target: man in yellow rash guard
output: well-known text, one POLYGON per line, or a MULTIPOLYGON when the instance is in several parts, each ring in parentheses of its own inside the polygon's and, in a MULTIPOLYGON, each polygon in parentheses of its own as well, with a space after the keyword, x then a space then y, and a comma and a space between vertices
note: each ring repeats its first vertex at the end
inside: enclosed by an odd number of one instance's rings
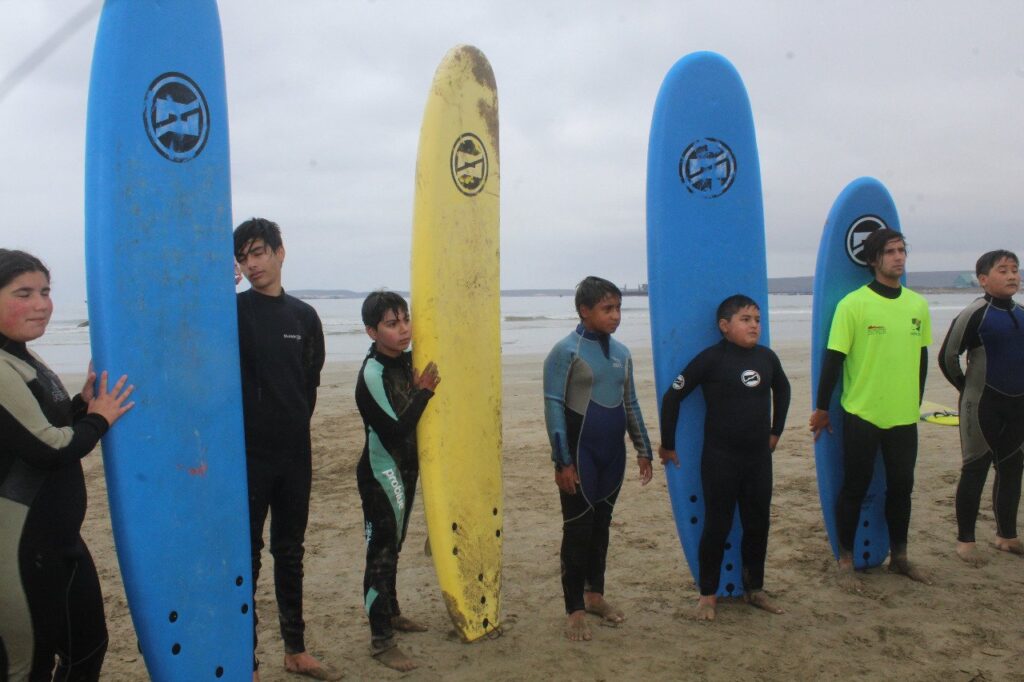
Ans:
POLYGON ((924 298, 900 285, 907 254, 903 235, 885 227, 866 238, 863 253, 875 279, 844 297, 837 306, 823 362, 816 402, 809 424, 816 440, 823 428, 831 431, 828 407, 841 370, 843 378, 843 451, 844 478, 837 502, 836 514, 839 550, 839 575, 842 586, 859 592, 861 585, 853 570, 853 546, 862 502, 871 482, 876 454, 881 448, 886 474, 886 499, 885 512, 890 538, 890 570, 921 582, 931 581, 907 559, 907 542, 917 450, 917 424, 927 368, 927 348, 931 341, 930 315, 924 298))

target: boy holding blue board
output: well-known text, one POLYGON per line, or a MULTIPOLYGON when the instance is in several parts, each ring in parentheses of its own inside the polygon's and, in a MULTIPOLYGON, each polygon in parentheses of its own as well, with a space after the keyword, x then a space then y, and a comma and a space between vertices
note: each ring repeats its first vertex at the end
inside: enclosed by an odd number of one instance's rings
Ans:
POLYGON ((591 640, 592 634, 584 619, 587 612, 597 615, 610 624, 622 623, 625 615, 604 599, 604 577, 612 511, 624 478, 626 458, 624 435, 628 432, 636 450, 641 482, 645 486, 652 478, 652 450, 634 389, 632 358, 627 348, 610 337, 621 321, 621 291, 609 281, 593 276, 583 279, 576 288, 575 305, 581 321, 574 331, 557 343, 547 357, 544 367, 545 415, 563 516, 563 535, 560 554, 563 591, 568 622, 564 633, 570 641, 591 640))
POLYGON ((983 489, 989 468, 994 468, 993 507, 996 524, 995 548, 1018 555, 1024 554, 1024 548, 1018 536, 1016 523, 1024 468, 1024 309, 1012 299, 1020 287, 1019 259, 1014 253, 1004 250, 986 252, 977 261, 976 274, 985 294, 966 307, 952 323, 940 351, 939 364, 944 376, 960 393, 960 431, 963 461, 960 480, 956 492, 956 510, 958 529, 956 551, 960 558, 972 565, 982 565, 986 560, 976 551, 975 526, 983 489), (960 365, 960 355, 967 353, 966 373, 960 365))
POLYGON ((373 341, 359 373, 355 394, 357 406, 364 424, 366 440, 356 471, 358 488, 362 502, 367 550, 364 578, 364 601, 371 628, 371 654, 383 664, 403 673, 418 667, 396 644, 393 632, 422 632, 427 628, 401 614, 396 591, 397 563, 407 529, 419 471, 416 426, 440 381, 436 364, 430 361, 421 373, 412 366, 410 316, 407 302, 396 292, 378 291, 370 294, 363 303, 361 314, 366 331, 373 341))
POLYGON ((775 352, 758 344, 761 332, 760 309, 755 300, 740 294, 723 300, 716 313, 722 340, 701 352, 685 367, 662 398, 661 419, 663 441, 658 451, 662 462, 679 464, 674 445, 680 402, 700 386, 706 403, 701 475, 705 509, 705 521, 699 547, 699 600, 696 619, 714 621, 725 544, 738 506, 743 529, 741 551, 745 600, 752 605, 778 615, 784 612, 763 593, 772 488, 772 454, 783 431, 790 401, 790 385, 775 352))

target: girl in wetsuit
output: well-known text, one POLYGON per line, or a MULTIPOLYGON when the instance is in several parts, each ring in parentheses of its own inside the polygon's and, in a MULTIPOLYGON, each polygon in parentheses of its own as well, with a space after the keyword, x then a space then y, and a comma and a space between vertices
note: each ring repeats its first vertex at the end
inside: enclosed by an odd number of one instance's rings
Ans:
POLYGON ((101 374, 98 393, 94 388, 96 374, 90 370, 81 394, 71 398, 58 378, 25 344, 43 336, 53 310, 48 271, 38 259, 24 252, 0 249, 0 680, 16 682, 56 679, 82 681, 98 680, 107 644, 102 596, 94 564, 79 533, 86 508, 86 491, 80 459, 90 452, 107 429, 134 404, 126 401, 133 389, 123 375, 108 392, 106 371, 101 374))
POLYGON ((984 484, 990 467, 994 468, 993 503, 997 534, 994 544, 998 549, 1024 555, 1024 548, 1017 534, 1016 521, 1021 491, 1021 480, 1024 469, 1024 309, 1012 299, 1020 286, 1019 259, 1011 251, 997 250, 981 255, 975 270, 986 295, 969 304, 953 321, 941 348, 938 361, 943 374, 960 393, 960 429, 963 463, 956 495, 956 509, 958 528, 957 554, 969 564, 978 565, 985 562, 975 546, 975 526, 984 484), (968 355, 966 375, 960 364, 960 354, 968 355))

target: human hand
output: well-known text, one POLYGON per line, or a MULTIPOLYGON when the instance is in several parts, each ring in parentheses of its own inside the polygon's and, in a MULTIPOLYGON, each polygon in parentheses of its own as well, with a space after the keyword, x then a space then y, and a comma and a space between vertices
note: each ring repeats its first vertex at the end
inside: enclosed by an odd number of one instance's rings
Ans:
POLYGON ((571 495, 576 494, 576 487, 579 481, 576 469, 574 465, 568 465, 555 470, 555 481, 559 489, 566 494, 571 495))
POLYGON ((667 449, 663 446, 659 446, 658 453, 664 467, 671 461, 678 469, 679 466, 679 460, 676 451, 667 449))
POLYGON ((413 383, 417 388, 429 390, 433 392, 435 390, 441 379, 438 373, 437 365, 432 361, 427 364, 421 375, 414 367, 413 372, 413 383))
POLYGON ((639 470, 639 474, 641 485, 647 485, 652 480, 653 474, 652 462, 649 458, 637 456, 639 470))
POLYGON ((103 371, 100 376, 99 391, 88 403, 87 412, 97 414, 103 417, 107 422, 111 426, 125 413, 134 406, 134 402, 125 402, 135 388, 132 384, 126 387, 127 375, 122 375, 109 392, 107 388, 108 380, 108 371, 103 371))
POLYGON ((94 368, 93 360, 90 360, 87 371, 87 377, 80 393, 82 400, 87 403, 93 400, 95 393, 96 374, 94 368))
POLYGON ((816 408, 810 417, 809 422, 809 427, 814 436, 815 443, 820 436, 821 432, 826 429, 831 434, 833 431, 830 421, 829 411, 816 408))
POLYGON ((774 434, 769 435, 769 446, 770 452, 774 452, 777 446, 779 440, 779 436, 774 434))

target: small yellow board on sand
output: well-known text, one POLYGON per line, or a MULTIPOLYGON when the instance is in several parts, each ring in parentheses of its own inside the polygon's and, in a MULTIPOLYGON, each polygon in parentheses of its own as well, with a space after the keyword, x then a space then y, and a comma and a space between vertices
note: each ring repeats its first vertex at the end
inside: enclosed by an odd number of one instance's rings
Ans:
POLYGON ((929 401, 923 401, 921 405, 921 420, 933 424, 949 426, 959 426, 959 417, 958 413, 955 409, 936 403, 929 401))
POLYGON ((449 615, 462 638, 467 642, 498 632, 501 574, 503 507, 501 469, 502 434, 499 251, 499 167, 497 94, 492 69, 481 51, 469 45, 450 49, 436 71, 423 118, 417 161, 412 254, 411 296, 414 366, 422 369, 430 360, 437 363, 442 381, 420 421, 417 430, 423 498, 433 560, 449 615))

